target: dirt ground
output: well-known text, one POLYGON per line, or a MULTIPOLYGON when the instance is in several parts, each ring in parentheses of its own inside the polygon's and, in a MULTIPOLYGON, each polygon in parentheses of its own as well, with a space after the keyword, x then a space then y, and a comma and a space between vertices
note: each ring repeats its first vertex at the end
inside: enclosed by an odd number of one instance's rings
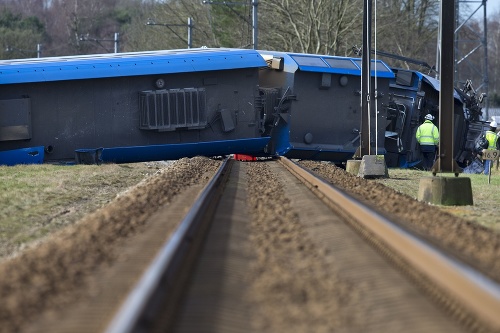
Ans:
MULTIPOLYGON (((127 240, 132 235, 142 232, 146 220, 158 207, 166 204, 185 188, 193 184, 199 184, 208 179, 208 173, 215 171, 220 162, 204 158, 195 158, 180 160, 158 171, 138 184, 121 193, 109 204, 87 215, 76 223, 52 234, 39 244, 28 248, 14 256, 3 261, 0 266, 0 332, 10 332, 23 331, 26 322, 48 308, 54 309, 63 308, 81 294, 93 291, 91 285, 83 291, 77 288, 82 285, 88 285, 88 279, 98 269, 112 264, 117 259, 116 245, 127 240)), ((329 163, 304 161, 300 163, 355 196, 371 204, 384 214, 395 216, 402 221, 404 226, 429 237, 437 244, 448 248, 450 252, 486 272, 492 279, 500 281, 500 234, 470 221, 452 215, 437 207, 419 202, 410 196, 393 190, 375 181, 362 179, 351 175, 329 163)), ((272 189, 264 185, 259 191, 272 195, 272 189)), ((286 208, 282 215, 293 222, 294 216, 287 217, 286 208)))
POLYGON ((0 267, 0 332, 19 332, 33 318, 43 311, 61 309, 86 293, 92 292, 92 286, 88 282, 94 272, 100 268, 110 265, 117 259, 117 245, 143 230, 145 221, 161 206, 166 204, 186 187, 205 181, 210 177, 207 172, 216 170, 220 162, 204 158, 180 159, 160 170, 137 185, 123 192, 109 204, 94 212, 90 213, 73 225, 54 233, 35 246, 31 246, 12 258, 4 260, 0 267), (78 288, 85 285, 88 288, 78 288))

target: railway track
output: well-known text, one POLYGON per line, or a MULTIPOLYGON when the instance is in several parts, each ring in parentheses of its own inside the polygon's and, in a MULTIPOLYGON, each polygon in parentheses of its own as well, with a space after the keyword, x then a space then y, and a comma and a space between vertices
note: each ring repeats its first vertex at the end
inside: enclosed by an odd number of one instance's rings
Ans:
MULTIPOLYGON (((108 293, 113 302, 100 299, 81 306, 79 315, 56 323, 58 331, 104 332, 326 332, 337 331, 360 332, 479 332, 500 331, 500 322, 496 315, 500 307, 500 288, 481 274, 439 252, 378 214, 285 159, 274 161, 248 163, 227 160, 213 179, 203 188, 193 187, 176 201, 160 209, 150 218, 157 221, 168 219, 182 221, 168 238, 159 236, 162 223, 145 234, 131 252, 119 273, 110 274, 107 285, 118 286, 127 271, 139 275, 129 296, 119 297, 112 287, 108 293), (191 202, 196 198, 188 213, 181 202, 191 202), (153 243, 162 250, 148 250, 153 243), (131 268, 134 262, 143 268, 131 268), (153 263, 143 269, 148 260, 153 263)), ((39 326, 46 330, 51 326, 39 326)))

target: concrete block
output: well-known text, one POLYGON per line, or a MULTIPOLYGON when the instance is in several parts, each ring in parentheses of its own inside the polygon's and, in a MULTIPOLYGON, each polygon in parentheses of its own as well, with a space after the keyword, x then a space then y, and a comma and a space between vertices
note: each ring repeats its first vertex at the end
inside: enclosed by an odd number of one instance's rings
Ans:
POLYGON ((358 174, 361 162, 361 160, 348 160, 346 164, 346 171, 349 173, 357 176, 358 174))
POLYGON ((364 178, 389 178, 388 170, 386 165, 384 155, 365 155, 362 159, 359 169, 358 176, 364 178))
POLYGON ((473 198, 470 178, 466 177, 445 177, 436 176, 432 177, 427 177, 420 179, 418 195, 418 200, 438 205, 444 205, 451 206, 455 205, 459 206, 468 205, 473 205, 473 198))

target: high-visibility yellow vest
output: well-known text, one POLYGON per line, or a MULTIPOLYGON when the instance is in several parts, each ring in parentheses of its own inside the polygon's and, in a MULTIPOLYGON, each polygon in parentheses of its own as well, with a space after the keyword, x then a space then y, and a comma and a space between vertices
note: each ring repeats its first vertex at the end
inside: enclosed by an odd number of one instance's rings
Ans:
POLYGON ((498 137, 496 133, 492 131, 489 130, 485 132, 485 137, 489 144, 488 149, 491 149, 496 150, 497 148, 497 143, 498 137))
POLYGON ((439 143, 439 131, 437 127, 429 120, 425 120, 423 124, 418 127, 416 133, 416 138, 420 145, 438 145, 439 143))

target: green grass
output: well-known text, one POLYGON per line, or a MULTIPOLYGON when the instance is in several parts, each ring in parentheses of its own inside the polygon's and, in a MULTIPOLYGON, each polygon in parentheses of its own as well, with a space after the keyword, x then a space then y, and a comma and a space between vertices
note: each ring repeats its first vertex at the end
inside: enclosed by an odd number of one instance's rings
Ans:
POLYGON ((62 227, 73 223, 85 215, 101 207, 112 200, 119 193, 136 184, 146 177, 157 171, 158 167, 150 163, 134 163, 136 164, 76 165, 71 166, 46 164, 38 165, 0 166, 0 257, 13 253, 27 244, 41 238, 62 227))
MULTIPOLYGON (((459 174, 459 177, 468 177, 471 181, 473 200, 474 204, 470 206, 440 206, 440 208, 454 215, 464 218, 490 228, 500 231, 500 214, 498 213, 500 202, 500 171, 493 167, 489 185, 488 183, 488 176, 483 174, 459 174)), ((431 172, 412 169, 389 169, 389 178, 376 180, 379 182, 400 192, 417 199, 420 179, 426 177, 432 177, 431 172)), ((436 176, 449 177, 456 177, 451 173, 440 173, 436 176)))

